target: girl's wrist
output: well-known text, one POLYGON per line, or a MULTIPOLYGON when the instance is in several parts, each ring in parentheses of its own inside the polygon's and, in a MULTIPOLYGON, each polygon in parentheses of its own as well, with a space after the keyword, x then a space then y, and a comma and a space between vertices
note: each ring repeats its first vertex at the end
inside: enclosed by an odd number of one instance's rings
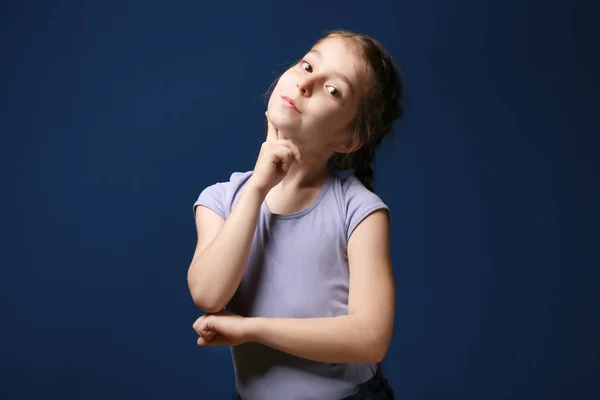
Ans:
POLYGON ((248 193, 249 196, 259 199, 262 202, 266 197, 266 193, 267 195, 268 191, 261 188, 257 185, 256 185, 254 180, 251 176, 248 182, 245 186, 244 189, 244 193, 248 193))
POLYGON ((245 320, 244 336, 245 336, 247 342, 259 342, 261 329, 261 326, 263 322, 263 318, 257 317, 246 317, 245 320))

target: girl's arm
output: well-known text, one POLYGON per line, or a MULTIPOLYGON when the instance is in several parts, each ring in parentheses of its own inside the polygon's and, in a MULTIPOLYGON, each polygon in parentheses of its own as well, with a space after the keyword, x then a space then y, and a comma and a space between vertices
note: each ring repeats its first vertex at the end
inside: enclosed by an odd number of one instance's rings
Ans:
POLYGON ((316 361, 333 363, 360 362, 377 363, 384 358, 392 337, 395 307, 395 290, 389 254, 389 220, 387 212, 382 210, 373 213, 362 221, 351 235, 348 245, 348 251, 350 275, 349 306, 348 315, 328 318, 285 319, 275 318, 251 318, 245 320, 248 339, 296 356, 316 361))
POLYGON ((284 178, 293 162, 302 162, 302 151, 292 140, 278 139, 278 130, 268 121, 267 139, 263 144, 252 175, 243 189, 239 200, 226 221, 212 211, 198 206, 196 217, 198 240, 194 256, 188 271, 188 285, 194 301, 198 307, 209 313, 215 313, 223 309, 233 296, 239 285, 243 275, 256 229, 261 205, 269 191, 284 178))
POLYGON ((233 296, 241 281, 252 243, 257 223, 261 205, 265 196, 252 185, 248 184, 244 188, 237 203, 226 221, 212 211, 199 205, 196 210, 196 223, 198 238, 195 252, 190 266, 188 270, 188 285, 195 304, 201 309, 209 313, 214 313, 223 309, 233 296))

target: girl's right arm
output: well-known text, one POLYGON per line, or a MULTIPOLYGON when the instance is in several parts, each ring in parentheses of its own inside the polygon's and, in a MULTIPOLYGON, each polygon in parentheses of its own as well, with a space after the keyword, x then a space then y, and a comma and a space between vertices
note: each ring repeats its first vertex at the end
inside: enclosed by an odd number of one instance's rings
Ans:
POLYGON ((188 271, 188 285, 195 304, 205 312, 212 313, 222 310, 232 297, 240 283, 248 257, 254 235, 260 209, 264 196, 257 190, 252 187, 246 186, 243 190, 239 200, 229 216, 225 221, 210 209, 200 206, 196 207, 196 223, 198 239, 194 255, 188 271))
POLYGON ((198 239, 194 255, 188 271, 188 286, 195 304, 201 309, 209 313, 214 313, 223 309, 233 296, 242 278, 254 236, 261 206, 268 192, 283 179, 293 162, 302 162, 302 151, 293 141, 278 139, 276 128, 269 122, 267 139, 263 144, 252 176, 242 190, 240 198, 225 221, 213 211, 201 206, 196 208, 196 223, 198 239))

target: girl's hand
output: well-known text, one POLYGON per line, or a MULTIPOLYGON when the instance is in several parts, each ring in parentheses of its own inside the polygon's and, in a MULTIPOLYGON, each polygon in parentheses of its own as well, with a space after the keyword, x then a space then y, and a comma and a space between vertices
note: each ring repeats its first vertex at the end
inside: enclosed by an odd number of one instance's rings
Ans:
POLYGON ((249 183, 259 190, 261 194, 265 195, 285 177, 291 165, 295 162, 302 163, 302 148, 291 140, 279 139, 277 130, 267 117, 268 125, 266 141, 262 145, 261 150, 249 183))
POLYGON ((230 346, 236 346, 245 343, 249 341, 248 324, 248 319, 224 310, 218 313, 204 315, 197 319, 193 325, 193 329, 198 333, 199 337, 197 341, 198 346, 215 346, 219 345, 230 346))

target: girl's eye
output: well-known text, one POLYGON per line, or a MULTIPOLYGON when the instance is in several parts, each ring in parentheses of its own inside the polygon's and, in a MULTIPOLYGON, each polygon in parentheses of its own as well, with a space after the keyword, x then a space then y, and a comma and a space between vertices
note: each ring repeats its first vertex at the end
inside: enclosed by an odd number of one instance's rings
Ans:
MULTIPOLYGON (((327 85, 326 88, 329 93, 335 97, 338 98, 342 95, 341 94, 339 90, 333 86, 327 85)), ((304 60, 303 59, 300 63, 301 68, 306 71, 310 73, 314 72, 313 71, 311 64, 304 60)))
POLYGON ((308 62, 304 61, 302 61, 301 64, 302 69, 306 70, 308 72, 312 72, 312 67, 308 62))
POLYGON ((328 92, 334 96, 335 97, 340 97, 340 93, 338 89, 332 86, 328 86, 326 87, 328 91, 328 92))

